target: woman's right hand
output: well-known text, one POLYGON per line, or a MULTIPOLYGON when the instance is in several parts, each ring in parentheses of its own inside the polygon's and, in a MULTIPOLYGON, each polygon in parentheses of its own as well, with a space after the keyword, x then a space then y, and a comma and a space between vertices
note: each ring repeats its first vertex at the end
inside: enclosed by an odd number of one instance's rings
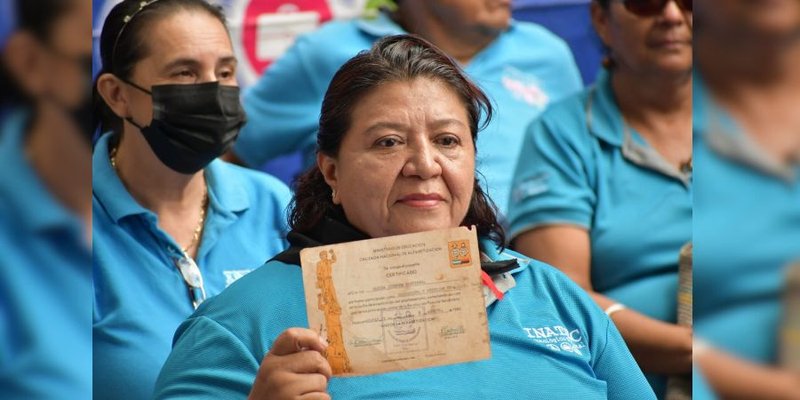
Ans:
POLYGON ((268 400, 288 399, 317 400, 322 399, 329 400, 330 396, 327 392, 328 381, 332 375, 332 370, 327 360, 323 355, 327 345, 316 332, 303 328, 289 328, 280 335, 262 361, 248 399, 253 400, 268 400))

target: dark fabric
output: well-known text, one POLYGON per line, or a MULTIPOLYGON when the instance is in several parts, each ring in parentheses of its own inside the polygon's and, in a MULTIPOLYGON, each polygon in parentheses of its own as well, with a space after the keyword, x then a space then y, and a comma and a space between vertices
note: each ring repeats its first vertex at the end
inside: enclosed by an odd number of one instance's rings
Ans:
MULTIPOLYGON (((358 230, 347 222, 343 215, 339 213, 327 216, 311 232, 301 233, 293 230, 286 236, 291 246, 271 259, 289 264, 300 266, 300 251, 305 248, 370 239, 369 236, 358 230)), ((481 269, 490 275, 498 275, 513 270, 519 266, 516 259, 491 262, 481 262, 481 269)))

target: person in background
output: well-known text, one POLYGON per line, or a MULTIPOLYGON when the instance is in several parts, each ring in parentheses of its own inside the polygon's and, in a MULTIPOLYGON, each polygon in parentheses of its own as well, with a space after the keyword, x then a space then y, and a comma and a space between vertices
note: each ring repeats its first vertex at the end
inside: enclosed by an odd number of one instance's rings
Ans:
POLYGON ((584 288, 611 317, 660 398, 665 395, 665 375, 691 373, 692 329, 676 325, 679 248, 691 239, 692 227, 691 123, 692 103, 692 1, 621 1, 595 0, 590 4, 594 27, 609 50, 606 68, 593 87, 548 109, 527 131, 516 170, 509 217, 513 247, 521 253, 556 266, 584 288))
MULTIPOLYGON (((419 37, 400 35, 384 38, 343 65, 335 75, 325 96, 320 116, 318 164, 300 178, 295 194, 289 238, 292 247, 206 304, 177 330, 174 347, 158 379, 155 399, 197 399, 242 398, 259 399, 332 398, 398 399, 487 398, 532 398, 544 394, 550 399, 653 399, 653 393, 613 324, 582 290, 554 268, 501 248, 504 232, 475 176, 477 132, 492 116, 490 101, 444 53, 419 37), (318 334, 308 329, 299 255, 300 249, 327 244, 473 225, 480 237, 482 268, 506 293, 485 297, 492 357, 483 361, 357 377, 331 377, 331 364, 320 354, 325 348, 318 334), (552 342, 538 341, 526 329, 553 325, 575 332, 556 350, 552 342)), ((349 268, 338 260, 336 268, 349 268)))
POLYGON ((694 323, 697 340, 694 352, 695 363, 715 394, 695 398, 778 399, 800 399, 800 371, 781 367, 779 326, 785 312, 781 305, 788 265, 800 261, 800 104, 800 4, 797 0, 762 2, 735 0, 707 0, 698 3, 697 15, 702 24, 696 35, 696 73, 694 81, 694 145, 697 189, 694 196, 694 323))
POLYGON ((331 78, 339 67, 358 52, 368 48, 382 36, 406 33, 416 34, 431 42, 457 61, 471 78, 488 94, 496 105, 496 115, 481 137, 479 147, 483 150, 478 162, 483 175, 482 185, 502 214, 506 213, 511 178, 525 127, 550 103, 580 90, 583 84, 569 47, 559 38, 539 25, 511 20, 510 1, 484 0, 397 0, 397 11, 380 13, 376 19, 360 19, 327 23, 315 32, 299 37, 291 48, 268 69, 257 83, 246 91, 243 102, 250 118, 233 150, 232 158, 253 167, 259 167, 270 159, 300 150, 304 154, 306 165, 313 166, 318 113, 326 89, 331 78))
POLYGON ((275 178, 214 159, 229 148, 245 120, 235 76, 237 63, 222 12, 203 0, 126 0, 117 5, 106 19, 100 41, 103 68, 96 80, 95 113, 103 135, 96 144, 93 156, 94 293, 93 334, 94 399, 149 399, 158 371, 169 353, 175 328, 205 299, 214 295, 285 248, 285 210, 291 197, 288 188, 275 178))
POLYGON ((92 286, 91 266, 91 142, 83 127, 88 126, 90 104, 91 10, 89 2, 73 0, 3 0, 0 4, 0 151, 0 303, 0 398, 9 400, 36 399, 83 399, 92 397, 90 314, 92 286))

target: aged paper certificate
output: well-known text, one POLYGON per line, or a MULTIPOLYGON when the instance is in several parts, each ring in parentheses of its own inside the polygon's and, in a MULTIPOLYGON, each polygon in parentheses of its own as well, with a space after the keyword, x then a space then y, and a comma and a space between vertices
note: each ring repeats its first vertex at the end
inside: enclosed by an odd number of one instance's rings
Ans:
POLYGON ((373 239, 304 249, 300 252, 309 326, 329 342, 326 356, 336 376, 371 374, 478 360, 490 357, 488 326, 480 276, 480 256, 475 228, 460 227, 451 229, 373 239))

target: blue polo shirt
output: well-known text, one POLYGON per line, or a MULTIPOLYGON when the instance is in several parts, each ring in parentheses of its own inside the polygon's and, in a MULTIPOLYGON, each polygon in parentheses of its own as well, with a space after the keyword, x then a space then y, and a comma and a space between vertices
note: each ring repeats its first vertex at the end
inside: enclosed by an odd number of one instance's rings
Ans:
MULTIPOLYGON (((314 163, 319 115, 323 98, 331 79, 340 66, 360 51, 370 48, 380 37, 407 33, 383 13, 374 20, 331 21, 316 31, 299 37, 293 46, 267 70, 261 79, 245 93, 243 103, 249 119, 234 147, 236 154, 251 166, 260 166, 266 161, 284 154, 300 150, 304 153, 308 166, 314 163)), ((582 88, 581 77, 569 48, 562 40, 539 25, 513 21, 511 26, 490 45, 474 57, 463 69, 487 94, 494 103, 496 113, 491 123, 478 137, 478 169, 486 178, 481 182, 501 211, 505 214, 512 173, 525 128, 548 104, 582 88)))
MULTIPOLYGON (((94 343, 94 396, 99 399, 124 397, 130 399, 149 399, 160 367, 170 351, 173 334, 178 325, 194 311, 186 286, 174 260, 182 252, 174 240, 157 226, 157 216, 136 202, 126 190, 109 162, 109 135, 104 135, 96 144, 93 160, 93 207, 94 251, 93 263, 95 290, 93 319, 94 343)), ((209 193, 209 204, 203 233, 196 261, 203 275, 207 296, 216 295, 235 280, 261 265, 285 247, 286 219, 285 210, 290 199, 290 192, 284 184, 268 175, 215 160, 205 170, 209 193)))
POLYGON ((711 99, 698 73, 694 81, 694 147, 697 190, 694 197, 694 286, 703 294, 694 298, 694 332, 713 346, 744 359, 761 364, 775 364, 777 359, 778 327, 782 312, 781 299, 787 268, 791 263, 800 261, 800 165, 781 165, 759 147, 730 115, 711 99))
POLYGON ((57 201, 45 186, 24 155, 25 127, 29 117, 26 112, 13 111, 0 126, 0 228, 0 391, 2 399, 83 399, 92 397, 91 323, 90 316, 92 285, 91 266, 91 251, 85 240, 85 230, 80 220, 57 201))
MULTIPOLYGON (((692 239, 692 197, 691 176, 681 172, 668 163, 634 130, 624 124, 613 94, 610 74, 604 71, 599 76, 595 86, 550 108, 529 129, 525 138, 515 174, 509 218, 511 239, 539 226, 559 224, 573 225, 586 229, 591 239, 591 281, 595 290, 639 312, 656 319, 674 323, 677 316, 677 271, 680 247, 692 239)), ((652 378, 657 393, 663 394, 663 379, 652 378)))
MULTIPOLYGON (((654 399, 654 395, 615 327, 584 291, 555 269, 511 252, 498 253, 492 242, 483 240, 482 247, 488 260, 519 258, 521 267, 504 275, 506 292, 502 300, 489 302, 487 309, 491 346, 491 358, 483 361, 357 377, 334 377, 329 381, 328 390, 333 398, 361 399, 534 398, 543 394, 549 399, 654 399), (547 327, 555 332, 568 331, 573 333, 571 342, 565 337, 544 338, 535 332, 547 327), (563 346, 569 342, 576 346, 563 346)), ((307 319, 301 270, 298 266, 272 261, 264 267, 245 277, 219 296, 205 304, 177 330, 174 348, 158 379, 155 399, 199 399, 244 398, 249 392, 262 359, 280 333, 291 327, 307 327, 307 319)))

